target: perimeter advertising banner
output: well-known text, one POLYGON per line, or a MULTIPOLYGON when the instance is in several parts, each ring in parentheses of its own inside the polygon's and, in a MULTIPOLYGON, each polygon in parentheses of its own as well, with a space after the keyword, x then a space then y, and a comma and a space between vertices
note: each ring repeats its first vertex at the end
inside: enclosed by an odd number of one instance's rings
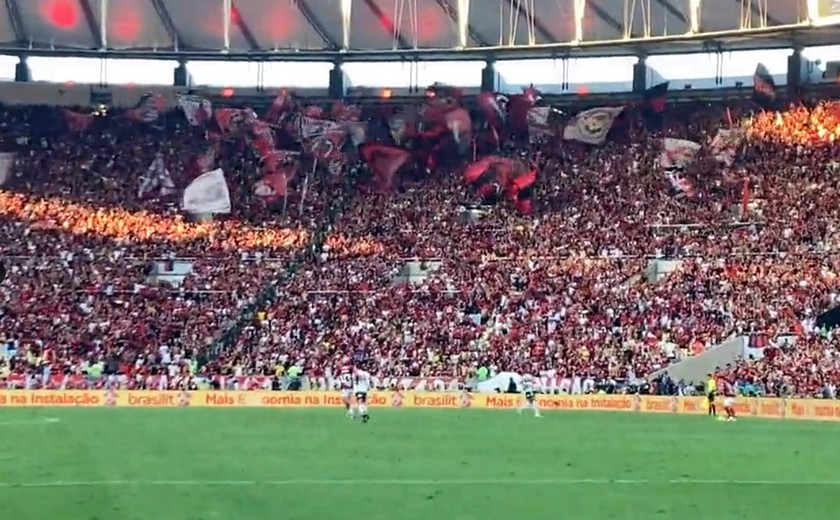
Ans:
MULTIPOLYGON (((343 407, 343 402, 339 392, 205 391, 45 391, 9 390, 0 392, 0 407, 251 407, 282 408, 343 407)), ((671 414, 706 414, 704 398, 698 397, 637 396, 628 395, 538 395, 538 405, 545 410, 621 411, 625 412, 671 414)), ((368 396, 369 406, 384 408, 515 409, 521 402, 521 396, 505 394, 471 394, 464 392, 439 393, 423 392, 373 392, 368 396)), ((735 402, 739 416, 840 421, 840 401, 805 399, 740 398, 735 402)))

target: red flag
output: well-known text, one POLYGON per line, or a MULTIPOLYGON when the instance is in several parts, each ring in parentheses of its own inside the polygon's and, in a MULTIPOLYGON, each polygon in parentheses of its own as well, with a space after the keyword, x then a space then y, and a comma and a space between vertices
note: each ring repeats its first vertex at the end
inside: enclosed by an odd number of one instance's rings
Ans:
POLYGON ((341 122, 358 122, 361 118, 361 107, 357 105, 347 105, 340 101, 336 101, 331 105, 330 117, 341 122))
POLYGON ((286 95, 285 91, 281 91, 272 103, 265 115, 264 120, 271 124, 279 124, 289 107, 291 101, 290 96, 286 95))
POLYGON ((347 137, 347 131, 343 128, 333 128, 322 134, 313 136, 303 141, 303 147, 304 151, 319 160, 328 161, 340 159, 343 155, 341 149, 347 137))
POLYGON ((253 135, 252 144, 253 148, 261 157, 265 158, 275 147, 275 139, 273 130, 269 124, 259 120, 250 128, 253 135))
POLYGON ((257 121, 257 117, 253 110, 249 108, 243 109, 223 108, 221 109, 216 109, 214 113, 217 122, 221 130, 225 133, 235 133, 244 130, 257 121))
POLYGON ((94 116, 89 114, 84 114, 64 109, 62 112, 65 118, 69 130, 73 132, 84 132, 88 126, 92 123, 94 116))
POLYGON ((379 144, 370 144, 361 147, 361 153, 376 179, 381 188, 389 188, 393 183, 393 178, 400 168, 407 163, 411 156, 407 150, 391 146, 379 144))
POLYGON ((492 166, 494 162, 498 161, 500 158, 496 156, 488 156, 468 165, 464 172, 464 179, 466 183, 471 183, 477 180, 492 166))

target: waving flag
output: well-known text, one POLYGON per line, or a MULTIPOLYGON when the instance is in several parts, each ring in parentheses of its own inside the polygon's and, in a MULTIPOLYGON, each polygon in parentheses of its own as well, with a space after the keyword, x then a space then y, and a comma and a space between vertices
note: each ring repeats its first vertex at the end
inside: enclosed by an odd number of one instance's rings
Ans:
POLYGON ((774 107, 776 100, 777 92, 774 78, 769 72, 765 65, 759 63, 756 68, 753 79, 754 83, 753 98, 762 108, 770 109, 774 107))
POLYGON ((190 95, 184 95, 178 97, 178 103, 191 126, 204 126, 211 118, 213 113, 212 108, 212 103, 203 97, 190 95))
POLYGON ((237 133, 247 129, 257 121, 257 117, 254 111, 249 108, 241 109, 225 108, 223 109, 216 109, 214 113, 217 122, 221 130, 227 134, 237 133))
POLYGON ((182 201, 182 210, 195 214, 212 213, 210 214, 231 213, 231 203, 229 191, 222 169, 217 169, 199 176, 185 188, 182 201))
POLYGON ((547 107, 534 107, 529 110, 527 114, 528 129, 530 141, 533 143, 553 134, 549 121, 552 109, 547 107))
POLYGON ((394 177, 399 170, 408 162, 411 157, 410 153, 406 150, 401 148, 380 144, 368 144, 362 146, 360 150, 362 155, 379 184, 383 189, 392 186, 394 177))
POLYGON ((698 143, 688 140, 669 138, 663 139, 663 149, 660 154, 659 159, 659 163, 663 170, 680 169, 684 168, 693 162, 700 147, 698 143))
POLYGON ((85 131, 92 122, 94 118, 94 116, 90 114, 85 114, 65 109, 62 111, 69 130, 72 132, 76 132, 80 133, 85 131))
POLYGON ((265 173, 276 172, 281 168, 296 161, 300 156, 300 152, 287 150, 271 150, 268 155, 263 158, 263 170, 265 173))
POLYGON ((330 112, 330 117, 335 120, 341 122, 356 122, 360 121, 362 111, 360 105, 347 105, 341 101, 337 101, 332 104, 330 112))
POLYGON ((646 90, 644 96, 644 100, 642 108, 642 116, 644 121, 647 126, 653 129, 661 129, 663 122, 663 116, 667 107, 667 97, 669 86, 669 82, 662 82, 646 90))
POLYGON ((253 148, 259 156, 265 158, 275 147, 275 139, 274 132, 269 124, 258 120, 251 126, 252 142, 252 146, 253 148))
POLYGON ((518 211, 526 215, 532 214, 533 210, 533 204, 532 200, 533 194, 533 187, 536 181, 537 175, 536 169, 532 169, 514 178, 508 188, 508 192, 515 204, 518 211))
POLYGON ((712 153, 716 160, 729 166, 733 164, 738 150, 745 139, 745 131, 741 128, 737 128, 725 129, 721 128, 716 134, 710 145, 712 153))
POLYGON ((153 161, 147 169, 146 173, 141 177, 141 181, 138 193, 138 198, 144 198, 150 196, 155 196, 163 197, 175 193, 176 189, 170 173, 165 166, 162 154, 158 153, 153 161), (156 194, 152 192, 159 190, 156 194))
POLYGON ((264 120, 270 124, 277 125, 281 123, 291 104, 291 97, 287 96, 285 92, 281 92, 273 101, 265 115, 264 120))
POLYGON ((472 123, 469 112, 463 108, 457 108, 447 112, 444 116, 444 119, 447 127, 450 131, 456 143, 460 144, 469 141, 472 135, 472 123))
POLYGON ((127 117, 132 120, 145 123, 152 123, 157 121, 160 117, 162 112, 166 105, 165 100, 162 96, 155 94, 147 94, 142 96, 136 107, 127 112, 127 117))
POLYGON ((500 99, 495 93, 489 92, 483 92, 478 95, 478 106, 482 111, 489 125, 494 128, 498 129, 504 122, 506 117, 499 100, 500 99))
POLYGON ((525 132, 528 127, 528 113, 536 104, 541 98, 540 92, 532 84, 531 86, 522 88, 522 93, 510 96, 507 102, 507 110, 510 125, 515 132, 525 132))
POLYGON ((259 181, 255 184, 253 192, 256 196, 261 197, 267 203, 273 203, 285 197, 287 193, 289 179, 285 171, 280 171, 267 174, 259 181))
POLYGON ((343 157, 342 147, 347 137, 347 131, 343 128, 340 127, 331 129, 320 135, 315 135, 308 138, 303 141, 303 147, 304 151, 319 160, 326 161, 330 161, 339 159, 343 157))
POLYGON ((598 107, 581 112, 577 116, 567 123, 565 128, 563 137, 567 140, 574 140, 585 143, 595 145, 600 145, 605 142, 608 134, 612 127, 616 117, 622 112, 624 107, 598 107))

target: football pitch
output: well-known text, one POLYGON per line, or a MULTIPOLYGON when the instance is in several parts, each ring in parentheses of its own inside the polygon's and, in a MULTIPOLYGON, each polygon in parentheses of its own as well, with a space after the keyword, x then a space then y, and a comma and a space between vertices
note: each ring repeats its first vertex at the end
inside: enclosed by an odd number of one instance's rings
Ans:
POLYGON ((0 408, 0 518, 19 520, 156 520, 263 519, 466 520, 583 518, 593 520, 618 518, 812 520, 836 517, 840 499, 840 424, 746 419, 733 423, 716 422, 702 416, 577 412, 547 412, 542 420, 508 411, 402 409, 375 409, 370 424, 347 420, 340 409, 202 409, 0 408))

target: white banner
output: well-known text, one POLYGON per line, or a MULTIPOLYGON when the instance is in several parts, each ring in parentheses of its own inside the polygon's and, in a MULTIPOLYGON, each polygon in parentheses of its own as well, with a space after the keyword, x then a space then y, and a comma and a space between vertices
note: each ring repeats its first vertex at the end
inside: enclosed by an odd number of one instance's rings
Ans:
POLYGON ((195 214, 208 213, 216 214, 221 213, 231 213, 231 203, 229 190, 225 180, 223 171, 219 168, 198 177, 183 191, 182 210, 195 214))
POLYGON ((604 143, 616 117, 623 111, 624 107, 598 107, 581 112, 574 118, 568 122, 564 130, 564 139, 580 141, 588 144, 599 145, 604 143))
POLYGON ((11 175, 15 160, 15 153, 5 152, 7 153, 0 153, 0 186, 4 185, 11 175))
POLYGON ((661 168, 666 169, 683 168, 693 162, 697 153, 700 148, 700 144, 689 140, 670 138, 665 138, 663 141, 663 149, 660 154, 659 161, 661 168))

